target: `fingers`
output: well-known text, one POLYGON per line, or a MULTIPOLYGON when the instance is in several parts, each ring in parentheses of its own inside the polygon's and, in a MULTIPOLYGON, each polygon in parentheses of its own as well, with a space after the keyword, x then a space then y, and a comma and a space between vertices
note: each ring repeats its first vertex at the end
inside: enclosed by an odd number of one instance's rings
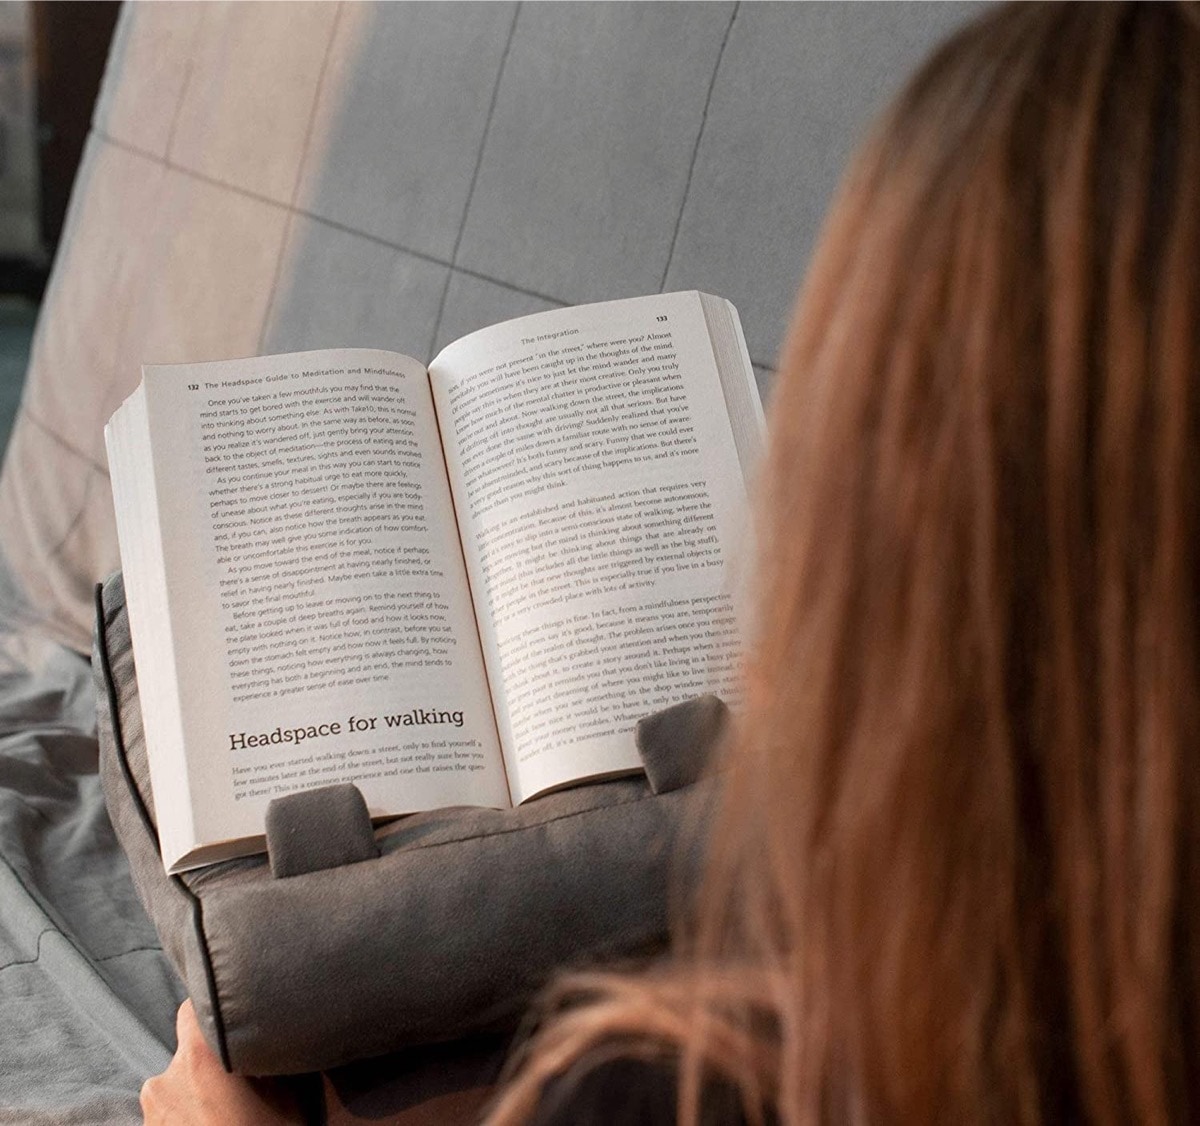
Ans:
POLYGON ((207 1082, 221 1082, 225 1076, 224 1068, 202 1033, 191 1000, 187 999, 178 1009, 176 1025, 178 1044, 175 1057, 171 1067, 185 1074, 189 1082, 199 1087, 207 1082))
POLYGON ((196 1019, 193 1005, 189 996, 180 1006, 177 1012, 176 1025, 177 1043, 182 1044, 193 1028, 198 1029, 198 1023, 196 1019))
POLYGON ((149 1126, 273 1126, 303 1122, 301 1107, 285 1088, 271 1082, 251 1080, 227 1073, 203 1036, 191 1002, 186 1000, 178 1010, 176 1024, 178 1045, 174 1056, 165 1072, 146 1081, 141 1088, 140 1101, 145 1123, 149 1126))
POLYGON ((145 1126, 164 1126, 168 1123, 179 1120, 171 1113, 174 1105, 172 1080, 168 1073, 146 1079, 141 1088, 139 1100, 145 1126))
POLYGON ((198 1043, 207 1047, 197 1019, 192 1001, 189 997, 180 1006, 177 1012, 176 1026, 177 1040, 178 1047, 192 1046, 198 1043))

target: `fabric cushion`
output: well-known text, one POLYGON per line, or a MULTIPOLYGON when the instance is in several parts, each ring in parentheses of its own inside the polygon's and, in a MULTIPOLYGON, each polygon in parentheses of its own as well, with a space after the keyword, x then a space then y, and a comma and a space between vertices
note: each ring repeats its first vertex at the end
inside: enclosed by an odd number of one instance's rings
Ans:
MULTIPOLYGON (((94 665, 100 703, 101 778, 110 815, 131 864, 135 884, 174 965, 186 983, 205 1034, 231 1070, 260 1075, 319 1070, 412 1045, 513 1027, 533 993, 561 968, 651 953, 666 942, 676 890, 689 888, 698 869, 701 832, 714 792, 714 778, 655 794, 642 777, 578 786, 506 811, 458 808, 406 816, 376 830, 377 858, 275 878, 266 856, 247 857, 168 877, 159 854, 136 680, 120 575, 98 591, 94 665)), ((698 760, 706 753, 692 709, 676 711, 678 723, 651 723, 666 745, 678 745, 674 732, 691 729, 698 760)), ((720 718, 708 700, 697 709, 720 718)))

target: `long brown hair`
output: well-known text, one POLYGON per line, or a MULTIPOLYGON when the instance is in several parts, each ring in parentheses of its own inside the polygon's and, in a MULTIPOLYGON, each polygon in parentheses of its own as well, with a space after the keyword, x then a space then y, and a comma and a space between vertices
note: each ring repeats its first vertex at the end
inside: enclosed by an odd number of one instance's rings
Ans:
POLYGON ((543 1081, 601 1042, 679 1062, 682 1121, 696 1121, 702 1072, 722 1071, 744 1091, 749 1115, 767 1106, 785 1122, 1182 1122, 1200 1115, 1200 332, 1200 20, 1188 4, 1006 5, 952 38, 916 75, 856 161, 833 208, 782 358, 761 497, 760 623, 748 664, 748 695, 696 922, 671 965, 644 976, 575 982, 592 1000, 551 1020, 495 1111, 497 1122, 527 1114, 543 1081))

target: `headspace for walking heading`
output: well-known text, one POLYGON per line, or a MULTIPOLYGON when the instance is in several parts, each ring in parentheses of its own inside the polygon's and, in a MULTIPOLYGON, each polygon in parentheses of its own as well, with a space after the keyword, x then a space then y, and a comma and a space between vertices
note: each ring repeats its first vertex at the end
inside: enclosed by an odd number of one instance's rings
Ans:
POLYGON ((351 715, 345 723, 337 721, 313 725, 284 728, 280 725, 268 732, 239 732, 230 734, 230 751, 284 744, 299 744, 305 741, 348 733, 356 733, 376 730, 380 718, 386 728, 429 725, 449 725, 462 728, 465 714, 462 710, 414 708, 408 711, 388 715, 361 717, 351 715))

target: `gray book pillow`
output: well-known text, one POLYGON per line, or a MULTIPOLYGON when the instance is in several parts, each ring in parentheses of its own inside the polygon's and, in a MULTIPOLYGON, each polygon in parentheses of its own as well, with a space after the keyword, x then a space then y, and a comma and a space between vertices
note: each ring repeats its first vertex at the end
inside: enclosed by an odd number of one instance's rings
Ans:
POLYGON ((720 701, 705 696, 641 721, 638 737, 647 775, 574 787, 505 811, 461 807, 407 816, 372 830, 356 788, 342 785, 276 799, 268 815, 268 854, 225 862, 169 877, 160 858, 122 580, 118 574, 97 590, 94 666, 99 702, 100 769, 107 805, 139 892, 169 956, 188 988, 205 1035, 229 1070, 261 1075, 320 1070, 414 1045, 514 1027, 532 995, 561 969, 652 953, 666 943, 672 915, 695 876, 715 780, 696 780, 725 717, 720 701))

